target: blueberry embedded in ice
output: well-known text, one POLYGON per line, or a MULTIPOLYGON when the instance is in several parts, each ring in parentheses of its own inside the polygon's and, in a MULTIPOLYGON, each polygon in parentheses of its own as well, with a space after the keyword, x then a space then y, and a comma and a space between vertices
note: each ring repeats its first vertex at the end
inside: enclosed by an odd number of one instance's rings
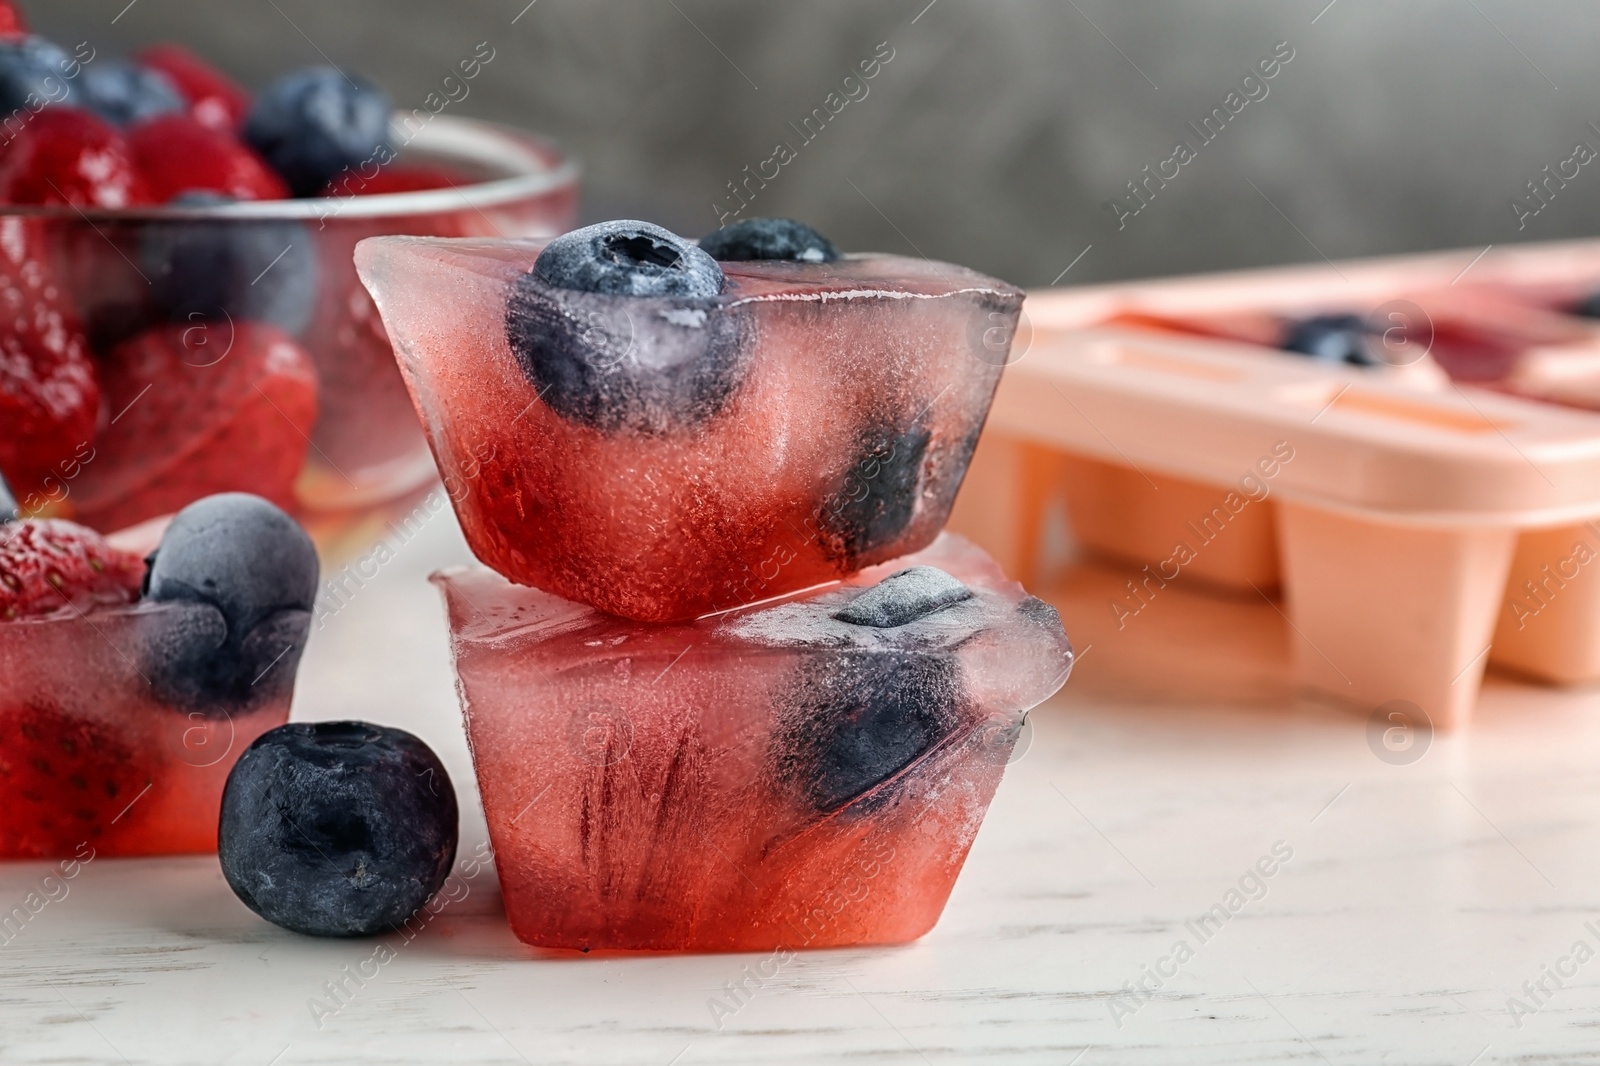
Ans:
POLYGON ((11 522, 20 518, 20 508, 13 492, 2 474, 0 476, 0 524, 11 522))
POLYGON ((158 698, 186 710, 222 715, 289 694, 310 627, 320 568, 309 536, 289 515, 261 497, 230 492, 202 499, 178 512, 149 561, 143 596, 151 601, 184 605, 143 653, 144 667, 158 698))
POLYGON ((557 237, 546 245, 534 264, 533 273, 552 287, 590 293, 650 297, 709 297, 721 294, 726 278, 712 257, 687 240, 659 226, 640 221, 618 220, 589 226, 557 237))
POLYGON ((886 629, 904 626, 973 596, 972 591, 948 573, 933 566, 916 566, 896 572, 858 595, 846 606, 832 615, 835 619, 857 625, 886 629))
MULTIPOLYGON (((813 809, 825 813, 843 807, 895 776, 951 734, 966 698, 957 661, 949 655, 877 651, 858 651, 809 657, 798 671, 784 705, 785 719, 774 737, 778 779, 793 783, 813 809)), ((876 796, 863 807, 878 806, 876 796)))
POLYGON ((819 523, 827 549, 854 569, 874 551, 892 544, 910 523, 916 512, 923 461, 932 436, 927 429, 914 425, 908 428, 872 427, 861 436, 855 462, 819 504, 819 523))
MULTIPOLYGON (((271 323, 296 334, 307 325, 315 300, 317 263, 311 235, 298 221, 243 219, 183 219, 149 223, 140 230, 140 260, 158 310, 170 321, 247 319, 271 323)), ((212 191, 197 190, 177 195, 170 203, 176 207, 210 208, 234 202, 231 197, 212 191)))
POLYGON ((700 238, 699 247, 715 259, 721 261, 781 260, 811 263, 829 263, 839 259, 839 252, 832 242, 809 226, 789 219, 762 219, 741 220, 700 238))
POLYGON ((361 77, 350 77, 331 67, 311 67, 285 75, 258 95, 243 127, 243 137, 282 175, 295 197, 315 196, 343 171, 371 160, 379 163, 390 153, 388 137, 392 106, 389 97, 375 85, 361 77))
POLYGON ((81 64, 52 42, 30 35, 16 38, 0 39, 0 111, 8 115, 25 109, 34 110, 48 102, 59 103, 72 98, 72 76, 79 72, 81 64), (31 96, 35 101, 34 107, 27 104, 31 96))
POLYGON ((1364 319, 1354 314, 1331 314, 1307 317, 1291 323, 1282 346, 1284 350, 1309 356, 1317 360, 1361 366, 1378 365, 1368 349, 1367 338, 1370 329, 1364 319))
POLYGON ((744 313, 730 308, 718 296, 724 279, 713 260, 674 234, 644 223, 607 223, 560 237, 545 249, 532 270, 517 280, 507 301, 505 324, 508 344, 541 400, 563 418, 608 432, 624 429, 654 435, 698 427, 721 410, 742 379, 748 346, 744 313))
POLYGON ((446 882, 458 845, 459 811, 452 783, 437 755, 420 739, 402 730, 355 721, 288 724, 257 737, 232 768, 222 797, 217 851, 225 879, 243 902, 263 918, 292 931, 319 936, 363 936, 399 926, 418 911, 446 882))
POLYGON ((129 60, 104 60, 84 66, 81 80, 82 93, 74 101, 115 125, 129 126, 163 114, 186 112, 187 105, 181 93, 166 74, 129 60))

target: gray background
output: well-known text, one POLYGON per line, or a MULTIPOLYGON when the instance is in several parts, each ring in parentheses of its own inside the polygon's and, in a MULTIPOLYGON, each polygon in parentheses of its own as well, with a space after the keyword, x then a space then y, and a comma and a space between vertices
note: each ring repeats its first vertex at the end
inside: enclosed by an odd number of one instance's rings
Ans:
POLYGON ((1600 222, 1600 160, 1587 166, 1521 231, 1508 202, 1546 166, 1568 158, 1579 139, 1600 150, 1600 61, 1600 4, 1522 0, 1217 0, 1166 3, 1105 0, 925 0, 762 2, 747 0, 376 0, 23 0, 37 30, 69 44, 85 39, 112 53, 169 37, 186 43, 255 87, 285 68, 329 59, 379 80, 403 107, 416 107, 481 40, 497 53, 455 112, 519 123, 559 137, 587 166, 584 218, 642 216, 695 236, 715 226, 726 183, 764 158, 840 81, 884 40, 895 58, 759 196, 748 213, 789 215, 812 222, 843 245, 958 260, 1021 284, 1046 285, 1091 244, 1064 282, 1593 234, 1600 222), (1225 97, 1278 40, 1291 42, 1294 60, 1122 230, 1107 203, 1225 97))

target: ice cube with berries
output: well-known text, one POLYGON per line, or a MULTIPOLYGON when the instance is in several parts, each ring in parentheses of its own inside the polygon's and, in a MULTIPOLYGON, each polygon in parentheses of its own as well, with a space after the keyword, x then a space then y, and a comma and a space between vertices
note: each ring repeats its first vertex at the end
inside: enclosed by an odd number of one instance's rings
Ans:
POLYGON ((632 622, 509 580, 482 566, 435 574, 447 603, 459 689, 510 923, 522 941, 548 948, 683 951, 742 951, 910 941, 931 929, 940 913, 1017 741, 1026 712, 1064 684, 1073 655, 1055 610, 1009 581, 979 548, 947 533, 926 550, 869 568, 824 591, 676 625, 632 622))
MULTIPOLYGON (((215 849, 218 811, 229 768, 256 736, 286 721, 299 660, 308 636, 318 572, 316 553, 305 532, 286 513, 260 497, 229 493, 200 500, 174 515, 147 558, 141 555, 149 526, 108 537, 64 519, 16 519, 0 524, 0 859, 79 854, 140 855, 209 851, 215 849)), ((14 517, 16 503, 7 496, 3 510, 14 517)))
POLYGON ((548 241, 375 238, 357 246, 357 265, 379 308, 469 540, 478 558, 514 581, 640 621, 680 620, 816 585, 927 546, 944 524, 988 411, 1019 316, 1021 291, 961 266, 891 255, 843 255, 808 226, 762 219, 694 243, 647 222, 617 221, 584 228, 548 241))

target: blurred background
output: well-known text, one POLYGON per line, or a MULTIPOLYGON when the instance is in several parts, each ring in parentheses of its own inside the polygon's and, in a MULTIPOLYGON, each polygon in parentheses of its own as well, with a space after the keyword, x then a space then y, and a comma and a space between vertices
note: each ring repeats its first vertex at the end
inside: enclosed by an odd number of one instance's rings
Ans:
POLYGON ((1513 210, 1513 197, 1535 207, 1526 184, 1567 163, 1579 141, 1600 150, 1600 69, 1593 57, 1600 7, 1578 0, 1532 3, 1515 0, 1239 0, 1132 4, 1101 0, 888 0, 868 5, 842 0, 786 4, 737 0, 248 0, 40 0, 24 5, 38 33, 116 53, 164 39, 179 40, 256 88, 289 67, 330 61, 382 83, 402 109, 417 108, 482 41, 495 56, 450 113, 514 122, 555 136, 586 164, 583 220, 637 215, 697 237, 739 206, 727 186, 766 166, 781 142, 794 152, 743 213, 803 218, 848 247, 957 260, 1025 286, 1075 282, 1594 234, 1600 221, 1600 166, 1582 166, 1535 215, 1513 210), (1137 206, 1126 186, 1170 159, 1180 138, 1198 151, 1137 213, 1119 219, 1114 200, 1137 206), (1230 120, 1208 144, 1190 128, 1220 107, 1230 120), (1276 51, 1291 55, 1270 80, 1240 83, 1276 51), (892 56, 869 81, 844 82, 875 54, 892 56), (828 122, 801 125, 819 107, 828 122))

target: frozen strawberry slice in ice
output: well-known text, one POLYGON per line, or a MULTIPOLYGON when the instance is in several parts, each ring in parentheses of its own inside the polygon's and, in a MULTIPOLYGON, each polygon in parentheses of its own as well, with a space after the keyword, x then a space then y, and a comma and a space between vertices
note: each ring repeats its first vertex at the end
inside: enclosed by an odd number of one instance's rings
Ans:
POLYGON ((110 546, 97 532, 72 522, 56 519, 36 519, 0 525, 0 621, 65 612, 81 612, 97 606, 127 604, 137 599, 145 570, 142 558, 110 546))
POLYGON ((91 442, 100 408, 100 391, 86 340, 46 257, 46 245, 37 223, 16 217, 0 218, 0 427, 0 469, 24 500, 51 474, 59 475, 91 442))
POLYGON ((380 310, 470 543, 479 558, 508 577, 637 620, 684 619, 814 585, 928 544, 944 523, 992 399, 1019 314, 1020 291, 958 266, 884 255, 717 262, 682 238, 645 223, 609 223, 546 242, 377 238, 357 247, 357 265, 380 310))
POLYGON ((448 605, 459 688, 508 914, 516 934, 528 943, 551 948, 741 951, 907 941, 928 932, 940 914, 1030 709, 1065 682, 1073 656, 1054 610, 1005 579, 991 559, 971 544, 947 534, 923 552, 871 568, 820 594, 677 625, 637 624, 509 581, 482 566, 436 574, 448 605))
MULTIPOLYGON (((44 613, 0 614, 0 858, 106 854, 131 855, 214 850, 221 793, 231 764, 258 734, 285 722, 317 584, 317 559, 309 538, 286 514, 256 496, 224 495, 204 500, 174 517, 151 558, 149 570, 136 557, 115 558, 94 533, 78 528, 76 538, 93 547, 24 574, 31 584, 48 583, 67 607, 44 613), (99 559, 104 569, 80 564, 99 559)), ((62 541, 71 523, 25 521, 0 526, 0 539, 12 538, 0 563, 0 586, 19 572, 10 556, 37 549, 41 537, 62 541)))
POLYGON ((121 528, 175 510, 205 495, 229 491, 252 492, 287 508, 293 502, 293 483, 303 465, 316 412, 317 381, 308 356, 285 332, 261 323, 224 320, 153 328, 116 347, 107 358, 104 381, 111 422, 95 444, 96 454, 70 489, 76 517, 101 529, 121 528))
POLYGON ((220 131, 232 133, 240 127, 251 103, 248 93, 226 76, 180 45, 167 43, 150 47, 137 54, 136 58, 142 64, 165 74, 188 102, 193 118, 205 125, 220 131))

